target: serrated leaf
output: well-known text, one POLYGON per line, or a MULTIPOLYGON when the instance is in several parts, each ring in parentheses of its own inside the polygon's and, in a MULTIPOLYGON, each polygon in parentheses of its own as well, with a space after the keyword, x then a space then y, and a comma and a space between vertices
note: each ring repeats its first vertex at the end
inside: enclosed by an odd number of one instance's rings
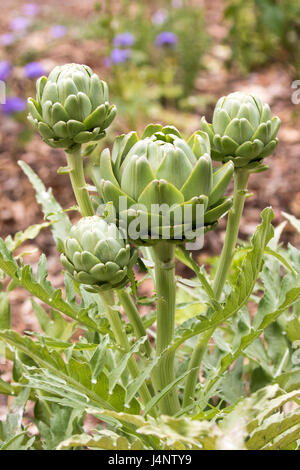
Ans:
POLYGON ((13 251, 26 241, 35 239, 39 234, 42 229, 47 228, 51 226, 51 222, 47 222, 40 224, 36 224, 29 227, 23 232, 17 232, 13 238, 10 236, 6 237, 5 242, 6 245, 10 251, 13 251))
POLYGON ((243 358, 239 358, 235 363, 233 368, 226 374, 221 382, 218 395, 227 402, 231 405, 237 402, 241 397, 245 396, 245 383, 242 379, 243 371, 243 358))
MULTIPOLYGON (((291 444, 299 442, 299 436, 300 428, 298 424, 290 428, 282 434, 276 437, 271 444, 264 447, 263 450, 290 450, 289 447, 291 444)), ((295 448, 299 448, 298 444, 295 448)))
MULTIPOLYGON (((264 425, 267 427, 268 423, 272 423, 272 419, 270 417, 278 412, 284 404, 290 401, 295 401, 297 398, 297 392, 280 394, 279 386, 274 385, 261 389, 240 401, 229 410, 222 421, 220 423, 220 428, 226 434, 236 427, 241 426, 239 433, 239 437, 246 441, 249 436, 254 436, 255 432, 263 429, 264 425)), ((271 429, 272 434, 276 433, 276 429, 272 428, 271 429)), ((277 435, 281 433, 280 428, 279 427, 277 435)), ((262 437, 262 432, 258 436, 262 437)))
POLYGON ((274 367, 275 372, 275 376, 278 375, 278 369, 283 367, 282 361, 289 358, 289 348, 287 339, 283 333, 278 323, 274 322, 266 328, 265 327, 264 333, 264 337, 267 344, 267 353, 274 367))
POLYGON ((144 409, 144 413, 145 415, 149 413, 153 408, 153 407, 157 405, 161 399, 175 388, 190 372, 194 371, 194 369, 191 369, 186 371, 169 384, 165 387, 150 400, 147 404, 144 409))
POLYGON ((217 441, 223 434, 216 424, 212 422, 196 420, 186 417, 177 418, 166 416, 162 416, 155 420, 151 419, 148 423, 138 429, 138 432, 143 435, 152 436, 156 437, 160 440, 162 449, 179 449, 183 450, 188 449, 216 450, 217 441))
POLYGON ((291 264, 288 259, 278 252, 277 252, 273 250, 268 247, 265 248, 265 253, 268 255, 272 256, 278 260, 286 269, 297 275, 297 273, 293 266, 291 264))
POLYGON ((53 375, 49 381, 49 387, 52 381, 57 380, 62 385, 64 385, 74 391, 78 396, 87 397, 90 402, 90 407, 92 403, 101 408, 113 409, 113 407, 97 393, 94 392, 90 379, 86 374, 87 368, 84 371, 78 362, 74 361, 72 363, 66 364, 59 353, 54 350, 49 351, 45 345, 41 345, 27 337, 23 337, 17 333, 11 330, 0 330, 0 338, 10 345, 32 358, 36 364, 52 373, 53 375))
POLYGON ((300 288, 292 288, 287 294, 282 304, 273 312, 267 313, 256 328, 252 327, 251 331, 247 334, 241 338, 240 344, 230 353, 223 357, 220 363, 214 372, 213 376, 210 376, 205 385, 206 392, 212 389, 215 384, 224 373, 237 358, 242 355, 248 346, 261 336, 264 330, 270 325, 291 305, 300 297, 300 288))
POLYGON ((36 436, 29 438, 27 431, 18 434, 1 445, 0 446, 0 450, 2 451, 7 450, 11 451, 22 450, 29 450, 32 446, 35 440, 36 440, 36 436))
POLYGON ((50 407, 50 413, 49 425, 39 419, 39 415, 35 413, 36 424, 40 432, 43 443, 46 450, 55 450, 58 444, 64 440, 71 437, 75 432, 83 432, 83 421, 84 413, 80 410, 68 407, 62 407, 54 403, 50 407))
POLYGON ((71 227, 71 223, 68 217, 60 205, 56 200, 53 195, 51 189, 46 190, 45 186, 35 172, 25 162, 19 161, 18 163, 28 178, 36 192, 36 198, 38 203, 41 204, 44 214, 51 223, 52 223, 51 228, 56 244, 59 239, 65 239, 68 235, 71 227))
POLYGON ((41 305, 36 302, 32 299, 31 301, 34 312, 39 322, 40 326, 44 332, 47 336, 59 339, 65 341, 69 340, 73 333, 75 327, 75 323, 69 323, 64 319, 60 313, 55 310, 50 310, 50 316, 48 315, 41 305))
POLYGON ((217 301, 213 290, 207 279, 207 274, 202 272, 199 266, 193 259, 191 253, 188 252, 182 247, 176 249, 176 257, 187 266, 194 271, 203 288, 208 296, 214 308, 218 310, 219 304, 217 301))
POLYGON ((110 430, 103 430, 95 432, 92 436, 84 433, 79 435, 75 435, 68 439, 60 443, 56 450, 65 450, 71 448, 82 447, 86 447, 90 449, 113 450, 143 450, 143 444, 137 439, 131 444, 124 436, 120 436, 114 432, 110 430))
POLYGON ((273 212, 271 208, 266 208, 262 213, 262 223, 257 228, 251 240, 251 246, 244 259, 237 280, 225 302, 224 307, 214 312, 209 318, 201 316, 197 316, 181 324, 175 331, 174 340, 167 350, 163 354, 167 354, 172 350, 176 350, 184 341, 209 329, 213 330, 234 315, 247 303, 253 291, 256 282, 262 269, 264 253, 265 248, 269 242, 273 235, 273 229, 271 222, 274 216, 273 212))
POLYGON ((290 371, 284 373, 275 378, 275 382, 279 384, 282 389, 288 392, 298 389, 300 389, 300 368, 297 368, 290 371))
POLYGON ((133 354, 134 354, 138 353, 141 347, 145 342, 147 339, 146 337, 142 337, 136 341, 130 349, 130 351, 126 352, 121 358, 121 360, 119 360, 119 364, 113 369, 109 376, 109 385, 110 391, 112 391, 117 383, 119 381, 122 374, 125 370, 127 366, 129 360, 132 358, 133 354))
POLYGON ((17 263, 1 238, 0 239, 0 268, 15 281, 33 295, 41 300, 46 304, 75 320, 94 330, 99 331, 97 324, 89 316, 87 311, 78 307, 73 304, 72 306, 63 300, 61 290, 56 290, 46 278, 47 276, 46 257, 42 256, 38 267, 37 279, 35 278, 29 265, 21 266, 17 263))
MULTIPOLYGON (((277 384, 258 391, 255 395, 259 399, 253 408, 255 412, 255 416, 251 419, 249 421, 247 428, 250 433, 259 426, 270 416, 276 411, 280 409, 283 405, 290 401, 296 401, 299 394, 299 390, 287 393, 281 394, 277 396, 279 390, 277 384), (262 392, 270 390, 270 395, 265 399, 262 392)), ((254 395, 249 399, 254 401, 254 395)))
POLYGON ((133 398, 139 390, 140 388, 150 376, 151 373, 153 369, 157 364, 159 359, 158 357, 155 357, 141 372, 139 376, 128 385, 126 393, 126 404, 128 404, 133 398))
POLYGON ((262 449, 266 447, 269 448, 268 444, 272 445, 272 440, 281 441, 280 436, 287 431, 298 428, 299 435, 300 437, 300 407, 298 409, 292 412, 287 414, 283 413, 277 413, 272 415, 267 419, 257 428, 252 433, 247 443, 247 448, 250 450, 255 450, 262 449))
POLYGON ((0 420, 0 450, 14 450, 21 449, 23 444, 28 440, 27 434, 22 426, 22 420, 25 409, 29 397, 30 389, 22 389, 19 394, 14 400, 11 405, 8 413, 4 420, 0 420))
POLYGON ((97 380, 105 365, 106 360, 107 346, 109 341, 109 337, 107 334, 103 339, 103 340, 97 347, 90 361, 90 365, 92 372, 92 380, 97 380))

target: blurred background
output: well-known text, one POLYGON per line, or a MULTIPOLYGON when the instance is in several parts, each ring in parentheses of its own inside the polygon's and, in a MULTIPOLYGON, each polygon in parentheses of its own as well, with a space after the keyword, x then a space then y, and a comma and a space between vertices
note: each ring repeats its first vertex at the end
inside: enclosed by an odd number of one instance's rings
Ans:
MULTIPOLYGON (((272 205, 276 214, 275 225, 283 220, 282 210, 300 218, 300 104, 292 104, 292 82, 300 78, 300 0, 154 0, 150 2, 138 0, 48 0, 32 2, 17 0, 2 0, 2 14, 0 18, 0 79, 6 83, 7 102, 0 106, 0 235, 4 237, 41 221, 43 217, 30 184, 22 173, 17 163, 20 158, 31 165, 65 209, 75 203, 67 176, 57 176, 57 168, 66 164, 63 151, 49 148, 31 128, 26 119, 26 98, 34 95, 36 78, 47 74, 56 65, 71 62, 83 63, 92 67, 109 85, 111 102, 118 106, 118 115, 109 131, 109 136, 99 144, 100 148, 110 144, 115 136, 133 129, 141 131, 149 121, 176 125, 186 137, 199 128, 201 117, 204 113, 210 122, 215 103, 220 96, 239 90, 255 93, 270 104, 273 112, 281 117, 280 144, 274 155, 268 159, 269 172, 251 176, 250 187, 254 195, 247 200, 240 234, 245 240, 251 235, 260 219, 260 210, 267 205, 272 205)), ((27 244, 24 250, 31 253, 27 261, 34 265, 43 250, 49 258, 50 280, 58 287, 61 282, 59 261, 49 230, 44 230, 33 245, 27 244)), ((30 301, 21 289, 11 292, 15 322, 20 330, 33 328, 30 301)), ((222 220, 217 230, 206 237, 204 249, 197 255, 202 263, 220 253, 226 221, 222 220)), ((300 248, 300 240, 289 223, 284 230, 284 242, 291 242, 300 248)))

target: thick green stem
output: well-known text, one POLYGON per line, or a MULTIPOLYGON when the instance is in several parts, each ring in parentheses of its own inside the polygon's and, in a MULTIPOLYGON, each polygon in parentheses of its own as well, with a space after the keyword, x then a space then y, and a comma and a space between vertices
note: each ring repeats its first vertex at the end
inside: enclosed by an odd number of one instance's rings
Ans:
MULTIPOLYGON (((143 323, 140 317, 140 315, 131 297, 126 290, 121 290, 121 289, 116 291, 121 304, 124 308, 126 314, 129 320, 133 327, 137 338, 147 337, 147 333, 143 323)), ((147 356, 151 358, 152 350, 149 340, 147 339, 144 345, 144 351, 147 356)))
POLYGON ((82 217, 94 215, 94 211, 92 205, 88 192, 86 188, 86 184, 83 167, 83 160, 81 154, 81 148, 72 152, 66 152, 66 154, 71 182, 75 197, 80 210, 82 217))
POLYGON ((206 331, 201 335, 199 336, 198 341, 190 359, 188 367, 191 371, 188 376, 185 384, 183 402, 183 408, 185 408, 192 404, 194 400, 194 396, 197 384, 200 366, 209 341, 214 330, 211 329, 206 331))
POLYGON ((249 173, 247 170, 239 169, 235 171, 235 180, 233 206, 229 212, 225 240, 219 264, 214 280, 213 288, 218 300, 221 296, 228 273, 233 257, 238 235, 239 227, 247 191, 247 186, 249 177, 249 173))
MULTIPOLYGON (((157 326, 156 349, 156 355, 160 356, 165 349, 169 346, 173 339, 175 326, 176 285, 175 278, 175 246, 171 243, 161 241, 153 249, 155 264, 155 287, 157 298, 157 326)), ((175 379, 174 362, 174 352, 164 355, 159 365, 155 370, 155 386, 157 391, 161 390, 169 384, 175 379)), ((160 400, 160 405, 161 413, 169 415, 174 415, 180 408, 177 392, 173 390, 160 400)))
MULTIPOLYGON (((240 222, 244 206, 249 176, 248 170, 238 169, 235 173, 235 179, 233 205, 229 212, 225 240, 220 260, 214 280, 213 289, 217 299, 221 297, 232 261, 237 240, 240 222)), ((186 407, 192 404, 194 399, 195 390, 199 373, 200 366, 209 341, 215 329, 213 328, 200 335, 196 347, 193 352, 189 365, 189 369, 193 369, 188 376, 185 387, 183 406, 186 407)))
MULTIPOLYGON (((125 352, 127 352, 130 350, 130 346, 126 332, 124 330, 121 320, 119 316, 119 312, 114 308, 115 303, 114 300, 114 296, 112 291, 107 291, 100 294, 104 302, 106 309, 107 316, 111 326, 116 341, 118 345, 122 347, 125 352)), ((133 356, 128 361, 128 368, 129 372, 133 379, 134 379, 140 375, 140 370, 133 356)), ((140 389, 140 394, 144 403, 148 403, 151 399, 151 395, 146 384, 143 384, 140 389)))

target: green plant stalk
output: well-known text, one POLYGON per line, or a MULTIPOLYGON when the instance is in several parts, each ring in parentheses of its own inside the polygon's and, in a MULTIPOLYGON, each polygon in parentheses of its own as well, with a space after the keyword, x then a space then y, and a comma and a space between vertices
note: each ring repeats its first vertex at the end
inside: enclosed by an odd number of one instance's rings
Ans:
POLYGON ((247 191, 247 187, 249 176, 249 171, 247 170, 239 169, 235 171, 235 181, 234 190, 233 205, 229 212, 225 240, 221 255, 220 261, 218 267, 214 280, 213 289, 218 300, 220 298, 225 284, 232 261, 238 236, 240 222, 243 211, 247 191))
MULTIPOLYGON (((249 176, 249 171, 244 169, 237 169, 235 172, 234 194, 233 199, 233 205, 229 212, 225 240, 222 251, 220 260, 214 280, 213 289, 217 299, 220 298, 225 284, 232 261, 238 236, 239 227, 247 191, 247 187, 249 176)), ((194 350, 188 367, 191 371, 187 378, 184 391, 183 406, 185 408, 193 403, 196 386, 199 373, 199 369, 209 341, 215 329, 213 328, 200 335, 196 346, 194 350)))
MULTIPOLYGON (((130 295, 124 289, 117 290, 117 294, 121 304, 124 308, 126 314, 129 320, 133 327, 137 338, 147 337, 147 333, 138 311, 130 295)), ((148 338, 145 343, 143 348, 145 353, 147 357, 151 357, 152 349, 148 338)))
MULTIPOLYGON (((126 332, 125 332, 121 321, 119 316, 119 312, 114 308, 115 304, 113 291, 107 291, 100 294, 105 305, 106 309, 107 316, 117 344, 122 347, 125 352, 129 352, 130 346, 126 332)), ((133 356, 128 361, 128 368, 129 372, 133 379, 134 379, 140 375, 140 370, 133 356)), ((148 403, 152 397, 150 393, 146 384, 143 384, 140 389, 140 394, 144 403, 148 403)))
POLYGON ((189 362, 188 369, 192 371, 188 374, 184 389, 183 404, 183 408, 190 406, 194 401, 194 396, 197 384, 200 366, 204 355, 207 348, 208 343, 213 333, 214 329, 209 329, 199 336, 199 338, 195 348, 193 351, 191 358, 189 362))
POLYGON ((75 197, 81 213, 82 217, 94 215, 94 211, 92 205, 88 192, 86 188, 86 183, 84 174, 83 163, 83 159, 81 153, 81 148, 75 150, 72 152, 66 152, 67 161, 68 165, 68 170, 70 177, 71 182, 75 197))
MULTIPOLYGON (((156 355, 159 357, 165 349, 169 346, 173 339, 175 326, 176 285, 175 276, 175 245, 168 242, 161 241, 154 246, 153 250, 155 265, 155 287, 157 298, 157 325, 156 348, 156 355)), ((154 371, 154 384, 157 392, 160 391, 175 379, 174 362, 175 353, 173 352, 164 355, 158 366, 154 371)), ((170 415, 174 415, 180 408, 177 392, 173 390, 160 400, 160 409, 163 414, 170 415)))
MULTIPOLYGON (((122 305, 127 316, 134 329, 135 334, 138 339, 143 337, 147 337, 147 333, 143 323, 140 316, 139 312, 131 297, 126 290, 117 290, 117 294, 121 304, 122 305)), ((146 358, 151 359, 152 355, 152 348, 148 338, 147 338, 144 344, 141 348, 146 358)), ((152 396, 155 394, 153 383, 153 373, 151 373, 147 383, 150 392, 152 396)))

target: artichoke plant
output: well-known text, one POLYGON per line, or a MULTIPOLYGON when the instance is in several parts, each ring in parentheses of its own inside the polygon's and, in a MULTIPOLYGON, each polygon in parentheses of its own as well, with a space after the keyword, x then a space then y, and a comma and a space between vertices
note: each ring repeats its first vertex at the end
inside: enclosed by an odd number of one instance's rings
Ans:
POLYGON ((232 176, 234 168, 231 162, 214 172, 210 155, 210 145, 208 135, 201 131, 194 134, 188 143, 183 139, 176 128, 171 126, 148 125, 140 141, 134 132, 118 137, 113 145, 112 156, 107 148, 102 152, 99 164, 93 168, 93 179, 99 193, 105 203, 112 202, 120 225, 125 220, 126 224, 138 219, 140 223, 138 236, 134 238, 129 232, 129 238, 139 244, 152 244, 162 238, 168 238, 178 243, 192 238, 192 233, 203 226, 203 216, 200 222, 197 217, 197 206, 204 208, 204 225, 206 230, 215 225, 219 218, 226 213, 231 206, 231 199, 222 197, 232 176), (153 207, 168 206, 163 216, 154 211, 153 207), (189 208, 189 216, 185 216, 189 208))
POLYGON ((128 275, 137 258, 137 253, 126 243, 117 227, 113 224, 109 223, 97 216, 81 218, 78 223, 72 226, 69 236, 63 243, 63 254, 61 254, 61 261, 64 267, 75 280, 90 287, 89 290, 96 291, 102 291, 110 289, 124 287, 129 281, 128 275))
POLYGON ((207 123, 204 117, 202 119, 202 128, 209 136, 211 144, 211 155, 214 160, 225 162, 232 160, 236 168, 242 167, 255 168, 263 159, 271 154, 277 146, 278 140, 276 137, 281 123, 280 119, 276 116, 272 117, 269 105, 264 103, 257 97, 252 95, 239 92, 235 92, 219 99, 216 105, 213 116, 212 124, 207 123))
POLYGON ((116 107, 108 103, 108 88, 106 82, 102 81, 87 65, 67 64, 54 68, 47 78, 42 76, 37 82, 37 93, 36 100, 29 98, 28 102, 29 114, 28 118, 37 129, 46 143, 52 147, 70 150, 84 143, 101 139, 105 134, 105 130, 112 122, 116 114, 116 107))

